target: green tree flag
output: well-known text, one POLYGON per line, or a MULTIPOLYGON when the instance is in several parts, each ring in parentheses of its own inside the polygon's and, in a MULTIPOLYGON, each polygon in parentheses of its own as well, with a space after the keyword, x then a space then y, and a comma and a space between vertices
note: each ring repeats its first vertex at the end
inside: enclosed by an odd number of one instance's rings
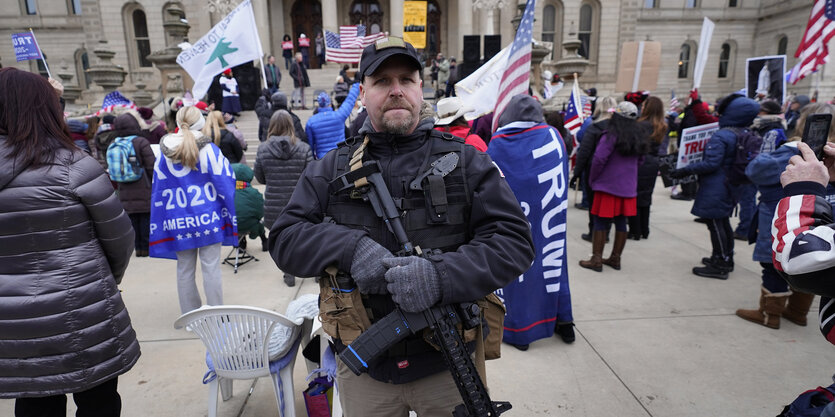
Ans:
POLYGON ((222 67, 225 68, 229 66, 227 62, 224 58, 225 55, 230 54, 237 51, 237 48, 230 47, 231 42, 225 40, 225 37, 221 38, 216 47, 210 56, 206 64, 207 65, 216 59, 219 60, 222 67))

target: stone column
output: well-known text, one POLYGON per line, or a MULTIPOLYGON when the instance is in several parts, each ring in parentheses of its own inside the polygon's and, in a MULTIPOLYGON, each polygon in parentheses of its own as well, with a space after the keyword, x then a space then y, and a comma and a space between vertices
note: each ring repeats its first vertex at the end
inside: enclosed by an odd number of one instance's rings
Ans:
POLYGON ((386 29, 390 35, 394 36, 403 37, 404 20, 403 22, 404 0, 390 0, 390 27, 386 29))
MULTIPOLYGON (((322 0, 322 20, 323 28, 332 32, 338 33, 339 26, 337 16, 337 0, 322 0)), ((313 37, 315 38, 315 33, 313 37)))
POLYGON ((480 34, 473 30, 473 23, 475 11, 472 0, 457 0, 458 14, 458 38, 454 45, 451 41, 447 56, 449 55, 463 58, 463 37, 466 35, 476 35, 480 34), (455 45, 457 45, 455 49, 450 48, 455 45))
POLYGON ((252 3, 254 17, 258 35, 263 49, 264 58, 272 52, 273 46, 270 41, 269 18, 267 0, 253 0, 252 3))

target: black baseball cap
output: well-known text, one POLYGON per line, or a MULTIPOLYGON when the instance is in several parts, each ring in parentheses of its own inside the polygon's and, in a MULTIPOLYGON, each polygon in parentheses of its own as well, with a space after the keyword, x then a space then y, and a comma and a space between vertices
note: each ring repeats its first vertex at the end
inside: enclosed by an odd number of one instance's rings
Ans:
POLYGON ((359 74, 361 80, 367 75, 372 75, 381 64, 389 58, 397 55, 401 55, 412 59, 409 59, 419 71, 423 68, 418 54, 413 46, 401 38, 392 36, 388 36, 380 39, 374 43, 366 47, 363 51, 360 61, 359 74))

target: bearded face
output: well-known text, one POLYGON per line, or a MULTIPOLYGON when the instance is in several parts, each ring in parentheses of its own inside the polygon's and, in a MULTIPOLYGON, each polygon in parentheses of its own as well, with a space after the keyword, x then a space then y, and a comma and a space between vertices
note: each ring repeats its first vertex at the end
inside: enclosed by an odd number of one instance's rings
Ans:
POLYGON ((401 135, 410 134, 419 123, 419 112, 423 101, 422 82, 417 71, 407 58, 395 57, 389 59, 375 71, 373 75, 367 75, 361 86, 361 98, 375 131, 401 135))

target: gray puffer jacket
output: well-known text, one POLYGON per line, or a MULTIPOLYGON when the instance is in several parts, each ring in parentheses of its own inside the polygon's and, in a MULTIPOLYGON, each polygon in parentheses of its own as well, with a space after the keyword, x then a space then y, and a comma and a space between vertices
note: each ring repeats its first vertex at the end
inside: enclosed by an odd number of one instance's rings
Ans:
POLYGON ((117 286, 127 267, 134 245, 134 230, 106 175, 96 160, 80 151, 57 149, 54 164, 31 167, 13 159, 5 136, 0 136, 0 398, 39 397, 84 391, 126 372, 135 364, 140 355, 140 348, 127 311, 117 286))
POLYGON ((254 167, 255 178, 261 183, 266 185, 264 209, 264 223, 267 228, 271 227, 289 200, 303 171, 313 159, 312 151, 309 145, 301 140, 297 140, 296 144, 292 145, 288 137, 284 136, 272 136, 259 146, 254 167))

